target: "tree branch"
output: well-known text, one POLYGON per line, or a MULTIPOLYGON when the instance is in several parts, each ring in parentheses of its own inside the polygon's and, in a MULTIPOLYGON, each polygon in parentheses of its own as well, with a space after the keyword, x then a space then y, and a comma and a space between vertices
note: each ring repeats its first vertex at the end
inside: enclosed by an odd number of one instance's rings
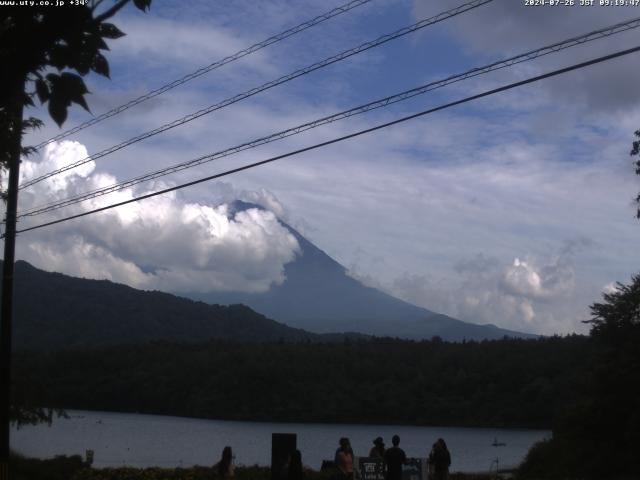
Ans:
POLYGON ((105 20, 113 16, 127 4, 131 0, 119 0, 115 5, 98 16, 94 18, 94 23, 100 23, 105 20))
POLYGON ((95 11, 104 0, 94 0, 92 3, 91 11, 95 11))

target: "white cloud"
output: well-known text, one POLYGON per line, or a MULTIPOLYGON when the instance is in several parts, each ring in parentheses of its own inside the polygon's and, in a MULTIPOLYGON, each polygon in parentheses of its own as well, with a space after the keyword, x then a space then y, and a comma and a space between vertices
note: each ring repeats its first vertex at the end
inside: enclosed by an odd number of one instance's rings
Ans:
POLYGON ((603 286, 602 291, 606 294, 610 294, 614 293, 618 290, 617 285, 617 283, 613 282, 611 282, 603 286))
POLYGON ((574 289, 574 272, 572 266, 562 257, 556 257, 541 268, 536 268, 531 262, 515 258, 511 266, 505 269, 502 280, 502 285, 508 293, 533 299, 549 299, 569 293, 574 289))
MULTIPOLYGON (((120 29, 127 33, 126 37, 112 42, 111 48, 121 62, 126 59, 137 62, 142 61, 147 67, 158 68, 167 68, 176 73, 181 70, 186 74, 191 69, 199 68, 222 59, 253 44, 257 40, 250 38, 239 38, 237 32, 218 24, 213 19, 205 24, 176 22, 172 19, 154 18, 152 22, 145 15, 123 16, 118 23, 120 29)), ((261 52, 252 55, 248 60, 253 67, 266 72, 274 73, 266 61, 265 54, 261 52)), ((228 67, 216 74, 226 76, 228 67)))
POLYGON ((460 260, 452 268, 458 275, 444 274, 441 278, 406 273, 395 279, 389 288, 390 292, 410 302, 474 323, 493 323, 505 328, 536 333, 564 333, 585 330, 580 321, 584 318, 586 305, 578 305, 585 300, 575 291, 575 270, 573 264, 579 240, 564 243, 557 253, 545 259, 535 259, 527 256, 525 261, 517 258, 510 262, 503 262, 480 253, 473 257, 460 260))
POLYGON ((285 208, 278 200, 274 194, 262 188, 258 190, 248 191, 246 190, 242 191, 238 194, 238 198, 245 201, 259 205, 272 212, 280 218, 285 218, 286 214, 285 208))
MULTIPOLYGON (((231 213, 229 205, 187 201, 174 193, 170 193, 19 236, 18 251, 20 257, 42 268, 92 278, 107 278, 143 288, 154 288, 173 291, 200 291, 229 290, 259 292, 284 281, 284 265, 294 259, 300 248, 294 236, 280 224, 274 212, 255 208, 231 213)), ((95 164, 91 161, 82 167, 44 181, 26 190, 21 197, 20 211, 28 209, 45 198, 49 201, 64 198, 80 189, 89 190, 117 182, 114 176, 95 172, 95 164)), ((27 178, 72 162, 87 155, 86 149, 79 142, 65 142, 50 144, 45 150, 41 162, 23 161, 23 177, 27 178)), ((99 198, 44 217, 49 220, 65 215, 80 213, 117 201, 127 200, 142 192, 126 189, 114 195, 99 198)), ((281 207, 274 195, 265 190, 257 192, 243 192, 245 196, 280 213, 281 207)), ((42 222, 43 217, 36 217, 22 226, 42 222)), ((160 189, 167 184, 157 183, 151 188, 160 189)))
POLYGON ((519 304, 519 308, 521 313, 523 317, 526 322, 531 323, 534 321, 535 317, 535 313, 532 306, 530 302, 526 300, 524 300, 519 304))
MULTIPOLYGON (((555 8, 527 7, 524 2, 504 0, 489 3, 446 24, 446 29, 450 38, 477 59, 495 59, 529 51, 637 17, 629 8, 614 8, 596 5, 589 7, 579 6, 577 1, 573 7, 562 7, 561 11, 555 8)), ((632 109, 640 98, 640 90, 636 87, 640 81, 640 74, 637 68, 637 53, 629 57, 608 62, 602 65, 588 68, 540 84, 540 88, 561 105, 574 104, 588 106, 598 110, 612 111, 632 109)), ((559 53, 534 62, 533 66, 524 67, 528 75, 571 64, 635 46, 637 37, 637 29, 559 53)), ((452 8, 460 3, 455 0, 444 0, 440 2, 430 2, 426 0, 413 0, 413 15, 418 18, 433 14, 447 7, 452 8)), ((516 76, 521 69, 512 70, 516 76)))
POLYGON ((504 283, 508 290, 515 294, 535 297, 540 295, 542 290, 541 279, 537 272, 532 268, 527 263, 516 258, 510 268, 508 268, 503 277, 504 283))

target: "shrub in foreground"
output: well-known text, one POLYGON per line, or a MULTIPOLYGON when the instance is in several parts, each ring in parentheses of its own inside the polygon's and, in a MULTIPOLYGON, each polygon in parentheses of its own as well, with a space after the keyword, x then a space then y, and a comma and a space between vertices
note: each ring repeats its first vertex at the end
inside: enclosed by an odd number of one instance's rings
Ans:
POLYGON ((72 478, 80 472, 88 468, 86 464, 79 455, 71 456, 59 456, 52 459, 41 460, 37 459, 26 458, 20 455, 12 454, 10 458, 9 467, 12 480, 68 480, 72 478))

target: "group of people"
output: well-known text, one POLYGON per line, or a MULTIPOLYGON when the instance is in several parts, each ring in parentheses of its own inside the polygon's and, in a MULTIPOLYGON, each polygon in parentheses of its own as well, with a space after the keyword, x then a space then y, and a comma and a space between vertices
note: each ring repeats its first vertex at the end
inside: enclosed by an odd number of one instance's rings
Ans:
MULTIPOLYGON (((383 460, 385 480, 402 480, 402 466, 408 464, 408 459, 403 449, 399 448, 400 438, 397 434, 392 439, 392 447, 386 449, 382 437, 378 437, 372 441, 374 445, 369 452, 369 457, 383 460)), ((451 457, 445 442, 441 437, 433 445, 428 457, 428 464, 429 480, 447 480, 451 457)), ((339 440, 339 446, 335 453, 334 461, 340 474, 340 480, 354 480, 354 453, 348 438, 344 437, 339 440)), ((229 478, 234 476, 233 454, 230 445, 223 448, 221 460, 215 465, 218 475, 223 478, 229 478)), ((290 457, 287 466, 287 480, 303 480, 303 470, 301 454, 300 450, 295 450, 290 457)))
MULTIPOLYGON (((403 449, 399 448, 400 438, 397 434, 392 439, 392 447, 386 449, 382 436, 373 440, 374 445, 369 452, 369 457, 383 460, 385 480, 402 480, 402 466, 408 464, 408 459, 403 449)), ((433 445, 427 460, 428 464, 429 480, 447 480, 451 459, 445 440, 440 437, 433 445)), ((341 438, 335 456, 335 462, 344 480, 353 480, 353 470, 354 455, 348 438, 341 438)))

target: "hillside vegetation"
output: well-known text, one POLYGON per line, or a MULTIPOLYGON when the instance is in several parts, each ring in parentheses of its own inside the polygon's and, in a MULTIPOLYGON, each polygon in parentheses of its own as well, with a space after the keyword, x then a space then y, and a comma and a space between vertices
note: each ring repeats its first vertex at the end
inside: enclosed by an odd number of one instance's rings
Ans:
POLYGON ((143 291, 105 280, 91 280, 42 271, 20 260, 16 265, 14 344, 17 349, 50 350, 141 343, 157 340, 170 340, 178 342, 199 342, 211 339, 237 340, 247 342, 318 340, 320 336, 284 325, 268 318, 243 305, 211 305, 157 291, 143 291))
POLYGON ((448 343, 437 340, 417 342, 387 339, 329 344, 237 344, 217 341, 194 345, 166 343, 47 353, 19 354, 15 360, 16 395, 25 402, 40 406, 178 415, 204 418, 283 421, 392 423, 434 425, 525 427, 549 427, 558 410, 572 394, 572 387, 584 375, 583 359, 589 356, 590 342, 584 336, 530 340, 514 339, 482 342, 448 343))

